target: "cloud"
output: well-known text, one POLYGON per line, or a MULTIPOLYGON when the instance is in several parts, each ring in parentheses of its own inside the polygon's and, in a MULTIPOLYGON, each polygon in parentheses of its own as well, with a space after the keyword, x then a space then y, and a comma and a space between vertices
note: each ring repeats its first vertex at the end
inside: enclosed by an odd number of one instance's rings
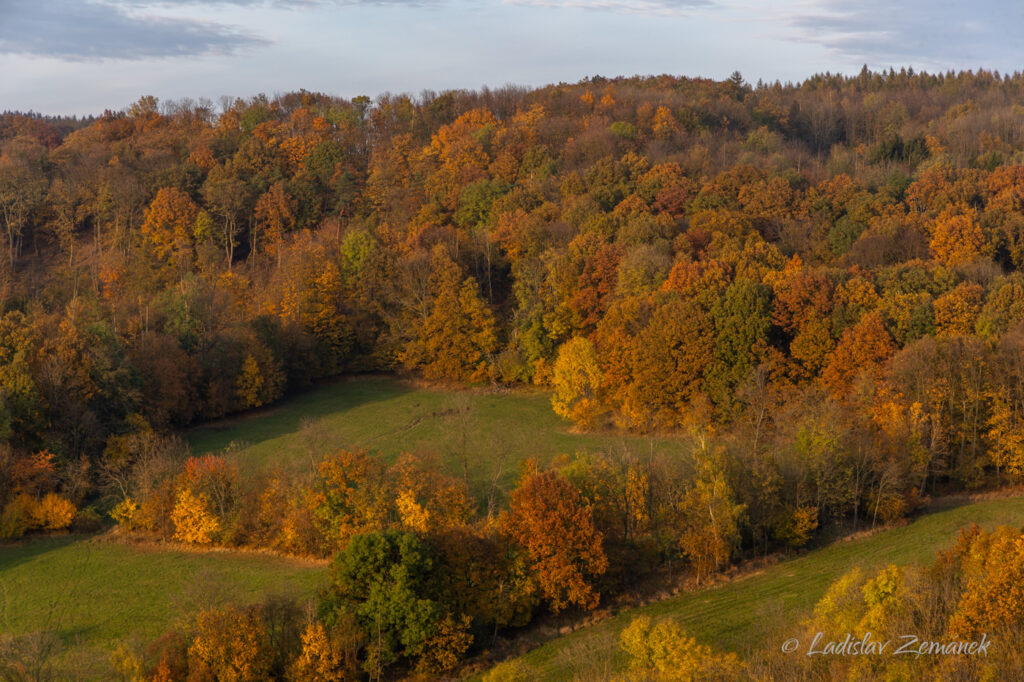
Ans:
POLYGON ((291 9, 306 9, 329 6, 365 5, 402 6, 431 6, 441 4, 444 0, 107 0, 118 4, 151 8, 163 8, 213 6, 228 6, 291 9))
POLYGON ((860 0, 856 3, 840 0, 820 0, 791 20, 801 40, 822 45, 851 60, 880 66, 916 63, 939 69, 1014 63, 1013 46, 1018 44, 1020 31, 1024 26, 1024 10, 1019 4, 1000 0, 976 0, 967 4, 956 0, 860 0))
POLYGON ((132 12, 121 5, 81 0, 0 0, 0 54, 16 54, 51 57, 69 61, 89 61, 111 59, 134 59, 222 54, 229 54, 268 44, 267 40, 218 23, 132 12))
POLYGON ((623 12, 629 13, 671 15, 683 14, 693 10, 711 7, 717 4, 712 0, 503 0, 504 4, 535 7, 556 8, 566 8, 623 12))

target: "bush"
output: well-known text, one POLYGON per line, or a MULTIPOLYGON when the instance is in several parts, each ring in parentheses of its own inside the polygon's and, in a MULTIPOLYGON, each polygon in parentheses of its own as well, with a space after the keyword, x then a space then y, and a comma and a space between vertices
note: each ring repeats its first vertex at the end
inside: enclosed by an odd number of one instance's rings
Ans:
POLYGON ((134 524, 135 516, 138 511, 138 505, 130 498, 125 498, 114 507, 109 513, 110 517, 116 521, 122 528, 129 530, 133 528, 134 524))
POLYGON ((198 496, 194 495, 188 489, 184 489, 179 492, 176 505, 173 510, 171 515, 175 528, 174 538, 183 542, 197 544, 210 544, 222 529, 218 520, 210 511, 208 498, 202 494, 198 496))
POLYGON ((5 506, 0 514, 0 539, 12 539, 21 537, 28 531, 34 528, 35 514, 38 503, 32 497, 25 493, 21 493, 15 497, 5 506))
POLYGON ((50 531, 61 530, 69 527, 74 519, 77 511, 75 505, 65 498, 55 493, 48 493, 35 507, 33 511, 34 527, 50 531))

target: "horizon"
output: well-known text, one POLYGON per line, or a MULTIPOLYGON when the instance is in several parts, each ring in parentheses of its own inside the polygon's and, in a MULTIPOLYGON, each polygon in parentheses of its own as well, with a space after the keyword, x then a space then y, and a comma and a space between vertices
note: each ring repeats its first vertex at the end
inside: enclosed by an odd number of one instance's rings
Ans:
MULTIPOLYGON (((56 119, 86 120, 99 118, 109 113, 126 113, 136 104, 149 97, 153 97, 161 114, 168 115, 170 105, 209 107, 215 116, 221 115, 238 101, 251 102, 261 97, 270 102, 298 93, 305 93, 350 101, 361 96, 367 96, 374 107, 383 96, 406 97, 417 104, 426 96, 436 96, 451 92, 480 93, 488 90, 494 92, 507 88, 517 88, 532 92, 555 87, 580 85, 600 79, 615 82, 623 80, 647 80, 666 76, 682 80, 722 82, 738 72, 743 78, 743 84, 755 90, 761 87, 797 88, 816 78, 854 79, 861 73, 837 72, 817 72, 800 79, 767 81, 761 78, 752 83, 742 72, 734 71, 730 76, 719 78, 668 73, 652 74, 611 75, 597 74, 582 77, 575 81, 548 82, 535 85, 508 83, 500 85, 485 84, 475 87, 455 87, 435 90, 424 87, 417 92, 384 90, 375 94, 359 93, 350 95, 300 88, 272 92, 257 92, 248 94, 192 97, 188 95, 166 99, 141 91, 136 98, 119 106, 108 107, 101 111, 56 113, 31 109, 0 108, 0 114, 22 115, 56 119)), ((1007 72, 983 67, 940 71, 918 70, 910 65, 867 71, 872 75, 888 76, 894 74, 908 73, 914 76, 955 76, 966 74, 992 73, 998 78, 1015 78, 1024 76, 1024 69, 1007 72)))
POLYGON ((837 0, 793 0, 771 8, 729 0, 504 0, 498 3, 476 3, 465 0, 221 0, 211 3, 186 0, 55 0, 44 4, 26 0, 4 0, 0 13, 0 109, 82 117, 121 109, 147 94, 162 100, 233 98, 304 90, 342 97, 519 86, 533 89, 559 83, 573 83, 597 73, 611 77, 663 73, 721 81, 737 70, 750 82, 797 83, 822 72, 855 76, 865 64, 873 71, 906 68, 933 73, 979 69, 1008 72, 1021 68, 1013 46, 1017 28, 1024 25, 1024 11, 992 0, 965 7, 927 4, 918 0, 884 11, 877 0, 849 7, 837 0))

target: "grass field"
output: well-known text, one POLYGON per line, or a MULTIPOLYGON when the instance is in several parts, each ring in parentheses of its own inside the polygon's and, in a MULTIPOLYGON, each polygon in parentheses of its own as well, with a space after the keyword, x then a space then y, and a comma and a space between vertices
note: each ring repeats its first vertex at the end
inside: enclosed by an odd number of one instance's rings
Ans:
POLYGON ((578 434, 551 410, 549 393, 538 391, 499 392, 468 389, 451 390, 415 387, 388 377, 362 377, 316 388, 266 410, 196 428, 187 435, 194 453, 219 452, 235 442, 235 455, 242 465, 287 468, 309 466, 310 459, 337 448, 362 448, 379 453, 389 462, 405 451, 436 455, 452 473, 463 474, 463 453, 467 454, 469 481, 480 488, 496 479, 506 487, 518 476, 520 462, 532 456, 544 465, 555 456, 627 447, 641 453, 653 446, 663 451, 683 448, 681 441, 670 438, 647 439, 615 433, 578 434))
MULTIPOLYGON (((670 439, 649 440, 614 434, 577 434, 551 410, 548 394, 538 391, 499 392, 415 387, 392 378, 364 377, 321 386, 268 409, 196 428, 186 435, 195 454, 224 451, 229 446, 242 471, 275 467, 296 470, 336 448, 363 447, 391 462, 404 452, 433 454, 453 473, 461 475, 465 461, 473 487, 485 488, 495 479, 506 488, 512 484, 524 459, 532 456, 543 464, 560 455, 627 447, 640 450, 683 448, 681 441, 670 439)), ((326 567, 269 555, 222 552, 194 552, 149 548, 78 536, 38 538, 0 548, 0 633, 24 634, 42 630, 58 632, 65 646, 60 664, 86 680, 110 677, 109 656, 117 642, 135 637, 148 641, 200 608, 214 604, 258 601, 271 593, 311 598, 326 575, 326 567)))
POLYGON ((249 603, 262 600, 266 595, 284 595, 311 599, 326 576, 326 567, 306 562, 267 555, 224 552, 196 552, 157 550, 89 538, 68 536, 40 538, 9 546, 0 546, 0 631, 19 635, 42 630, 58 632, 65 646, 59 664, 85 679, 110 679, 110 653, 118 641, 137 636, 149 641, 183 618, 204 607, 228 603, 249 603))
POLYGON ((625 662, 619 654, 618 633, 638 615, 674 618, 702 642, 740 653, 767 645, 781 645, 780 634, 807 614, 832 581, 857 565, 872 571, 889 564, 905 565, 931 563, 937 551, 951 545, 960 529, 973 523, 990 529, 1000 525, 1024 526, 1024 497, 982 501, 944 509, 918 517, 907 525, 857 539, 837 543, 770 567, 762 571, 713 588, 685 594, 645 607, 626 611, 595 625, 553 640, 531 651, 520 659, 542 680, 598 679, 610 671, 621 669, 625 662))

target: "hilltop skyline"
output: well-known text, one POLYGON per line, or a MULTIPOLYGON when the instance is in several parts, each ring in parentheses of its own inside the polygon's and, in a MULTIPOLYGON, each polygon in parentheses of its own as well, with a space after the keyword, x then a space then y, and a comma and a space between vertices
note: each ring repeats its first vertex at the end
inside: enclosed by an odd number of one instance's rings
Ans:
POLYGON ((575 82, 588 76, 676 75, 722 79, 738 69, 748 81, 797 81, 823 71, 853 74, 866 64, 873 69, 910 67, 932 71, 979 68, 1017 70, 1012 38, 1023 23, 1021 10, 999 2, 980 2, 967 7, 910 1, 894 9, 872 0, 852 6, 833 0, 790 1, 773 7, 723 0, 508 0, 498 3, 434 0, 371 2, 355 0, 226 0, 210 3, 187 0, 53 0, 44 4, 25 0, 0 1, 0 109, 88 115, 125 107, 146 93, 167 99, 241 97, 306 89, 344 97, 399 92, 575 82))

